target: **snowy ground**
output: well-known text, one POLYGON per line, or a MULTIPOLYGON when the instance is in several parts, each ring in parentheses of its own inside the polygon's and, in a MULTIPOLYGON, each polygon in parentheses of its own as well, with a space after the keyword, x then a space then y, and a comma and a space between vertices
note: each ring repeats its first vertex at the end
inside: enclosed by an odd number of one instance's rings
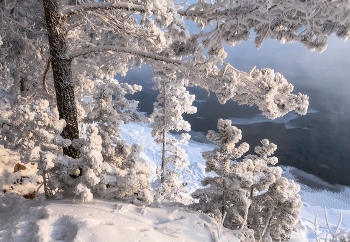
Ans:
POLYGON ((1 241, 16 241, 20 242, 31 241, 79 241, 84 242, 88 241, 119 242, 145 242, 186 241, 190 242, 203 241, 214 241, 218 236, 218 230, 223 241, 239 241, 234 235, 235 232, 227 229, 218 229, 217 224, 209 217, 203 214, 194 213, 186 210, 186 208, 178 206, 164 206, 160 208, 140 207, 131 204, 117 203, 119 202, 96 199, 89 203, 81 203, 75 202, 71 199, 60 200, 30 201, 26 201, 13 196, 6 196, 2 198, 1 208, 0 231, 1 241))
MULTIPOLYGON (((238 241, 234 231, 219 228, 218 224, 206 215, 188 211, 185 206, 165 205, 161 208, 144 207, 121 203, 111 200, 95 198, 91 203, 82 203, 75 201, 73 197, 62 200, 28 200, 12 195, 0 195, 0 241, 8 242, 45 241, 142 241, 148 242, 187 241, 238 241)), ((314 190, 303 185, 301 193, 304 203, 301 212, 301 222, 291 241, 315 241, 314 223, 315 215, 318 215, 318 226, 316 230, 319 238, 325 238, 328 229, 325 220, 323 206, 327 206, 330 228, 334 229, 338 222, 340 212, 344 216, 340 229, 344 230, 350 227, 350 188, 343 187, 340 192, 336 193, 328 191, 314 190)), ((121 135, 127 142, 140 144, 144 146, 143 158, 149 163, 154 171, 160 162, 160 146, 154 143, 150 133, 150 128, 146 125, 127 124, 122 126, 121 135)), ((211 145, 191 141, 185 149, 189 156, 191 173, 184 173, 182 178, 190 184, 189 189, 191 191, 200 186, 200 182, 205 175, 204 170, 204 161, 201 157, 201 152, 212 149, 211 145)), ((13 174, 13 167, 20 159, 15 153, 0 146, 0 186, 6 184, 13 174)), ((293 169, 289 167, 284 167, 286 177, 293 178, 293 169)))

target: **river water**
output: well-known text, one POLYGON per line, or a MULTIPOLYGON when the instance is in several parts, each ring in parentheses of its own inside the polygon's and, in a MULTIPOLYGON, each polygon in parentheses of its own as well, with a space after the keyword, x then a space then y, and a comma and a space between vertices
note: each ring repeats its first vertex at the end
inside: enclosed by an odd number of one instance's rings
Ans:
MULTIPOLYGON (((279 164, 294 167, 316 176, 331 184, 338 184, 350 186, 350 73, 350 45, 331 36, 328 49, 322 54, 309 51, 300 44, 290 44, 282 45, 275 41, 266 41, 261 50, 255 50, 253 39, 228 50, 228 61, 237 68, 247 72, 255 66, 259 68, 267 67, 274 69, 284 75, 295 87, 295 92, 301 92, 310 96, 310 104, 308 114, 303 117, 292 112, 281 118, 274 120, 265 119, 256 107, 240 106, 230 100, 224 105, 219 104, 215 96, 199 88, 189 88, 190 92, 196 95, 196 100, 194 104, 198 110, 197 114, 183 116, 191 123, 192 130, 191 135, 194 140, 206 142, 205 137, 206 131, 216 128, 218 118, 231 119, 233 124, 243 131, 243 141, 250 143, 252 152, 254 146, 258 145, 261 139, 267 138, 279 147, 275 154, 279 159, 279 164)), ((139 107, 140 111, 151 113, 157 94, 152 88, 152 71, 145 66, 140 70, 131 70, 126 77, 116 76, 119 81, 143 85, 143 91, 128 97, 140 101, 139 107)), ((299 178, 306 180, 304 176, 299 178)))

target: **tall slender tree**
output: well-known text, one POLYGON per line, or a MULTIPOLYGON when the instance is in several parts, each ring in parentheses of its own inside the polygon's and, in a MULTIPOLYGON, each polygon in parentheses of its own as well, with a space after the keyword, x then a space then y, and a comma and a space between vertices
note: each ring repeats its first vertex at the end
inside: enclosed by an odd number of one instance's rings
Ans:
POLYGON ((183 133, 181 139, 171 138, 166 137, 170 131, 183 131, 187 132, 191 130, 189 122, 183 119, 182 114, 187 113, 192 114, 196 112, 196 107, 192 106, 195 96, 190 94, 186 89, 184 79, 177 79, 176 73, 170 73, 165 74, 163 73, 156 73, 154 80, 155 84, 153 88, 159 91, 157 102, 154 103, 154 110, 150 117, 154 121, 152 127, 152 136, 154 136, 157 143, 161 143, 162 147, 160 177, 160 183, 157 193, 158 201, 164 200, 173 201, 177 199, 177 201, 183 200, 182 195, 185 190, 178 171, 188 169, 189 162, 184 151, 180 146, 182 144, 186 144, 190 137, 188 133, 183 133))

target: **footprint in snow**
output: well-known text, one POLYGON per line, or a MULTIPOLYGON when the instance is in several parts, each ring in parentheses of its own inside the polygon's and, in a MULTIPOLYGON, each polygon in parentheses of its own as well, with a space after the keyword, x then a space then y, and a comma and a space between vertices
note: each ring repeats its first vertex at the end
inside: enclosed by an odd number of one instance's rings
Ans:
POLYGON ((53 241, 67 241, 65 242, 73 241, 77 234, 78 229, 77 225, 72 222, 72 217, 67 216, 63 216, 58 219, 52 224, 52 230, 50 236, 51 237, 53 241))
POLYGON ((166 218, 163 217, 162 219, 162 217, 157 219, 159 220, 155 222, 154 225, 159 225, 167 223, 171 221, 170 219, 166 218))
POLYGON ((155 229, 160 232, 170 236, 180 238, 184 236, 184 235, 181 230, 177 229, 173 229, 166 227, 159 227, 161 228, 156 227, 155 229))
POLYGON ((173 219, 176 220, 183 220, 187 218, 184 216, 180 216, 180 217, 173 219))

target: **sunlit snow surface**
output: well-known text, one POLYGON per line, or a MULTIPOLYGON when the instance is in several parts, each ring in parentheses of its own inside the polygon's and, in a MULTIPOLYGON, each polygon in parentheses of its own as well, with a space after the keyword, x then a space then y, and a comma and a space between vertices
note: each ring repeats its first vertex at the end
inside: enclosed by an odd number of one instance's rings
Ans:
MULTIPOLYGON (((233 231, 218 229, 218 225, 207 216, 189 211, 183 206, 167 205, 160 208, 150 208, 117 202, 113 200, 102 200, 98 197, 89 203, 81 203, 69 196, 64 200, 28 201, 17 196, 8 196, 0 195, 0 241, 13 241, 18 242, 37 241, 127 241, 158 242, 173 241, 214 241, 221 235, 221 241, 237 241, 233 231), (219 236, 217 231, 221 231, 219 236)), ((329 185, 332 190, 338 190, 338 193, 322 190, 314 190, 303 185, 301 193, 304 203, 301 212, 301 222, 291 241, 314 241, 315 237, 314 228, 315 215, 318 214, 318 226, 317 231, 319 238, 324 238, 327 230, 324 214, 323 206, 327 206, 330 227, 335 228, 341 212, 343 216, 342 229, 350 228, 350 189, 346 187, 341 187, 329 185)), ((126 124, 121 127, 121 138, 131 144, 135 142, 144 146, 144 152, 142 156, 151 167, 154 174, 156 166, 160 164, 160 145, 154 143, 151 134, 151 129, 148 125, 126 124)), ((200 186, 200 182, 206 174, 204 173, 205 163, 201 156, 201 152, 213 149, 213 145, 190 141, 188 146, 184 147, 189 157, 191 174, 185 172, 181 175, 188 184, 189 192, 200 186)), ((19 160, 16 155, 0 146, 0 171, 1 183, 4 183, 13 166, 19 160)), ((288 178, 292 178, 297 173, 302 172, 290 167, 283 167, 288 178)), ((315 183, 323 183, 317 177, 309 176, 315 183)), ((323 188, 328 184, 322 184, 323 188)))
MULTIPOLYGON (((215 221, 206 215, 188 211, 185 207, 173 205, 165 205, 159 208, 139 206, 117 202, 114 200, 107 200, 95 199, 91 202, 87 203, 81 203, 72 199, 56 200, 30 201, 22 199, 13 195, 4 196, 0 195, 1 200, 0 221, 0 240, 6 242, 14 241, 19 242, 43 241, 90 242, 155 242, 186 241, 190 242, 205 241, 213 241, 212 237, 218 237, 218 229, 215 221)), ((226 229, 222 229, 219 236, 226 242, 232 242, 239 241, 235 235, 236 232, 226 229)))

